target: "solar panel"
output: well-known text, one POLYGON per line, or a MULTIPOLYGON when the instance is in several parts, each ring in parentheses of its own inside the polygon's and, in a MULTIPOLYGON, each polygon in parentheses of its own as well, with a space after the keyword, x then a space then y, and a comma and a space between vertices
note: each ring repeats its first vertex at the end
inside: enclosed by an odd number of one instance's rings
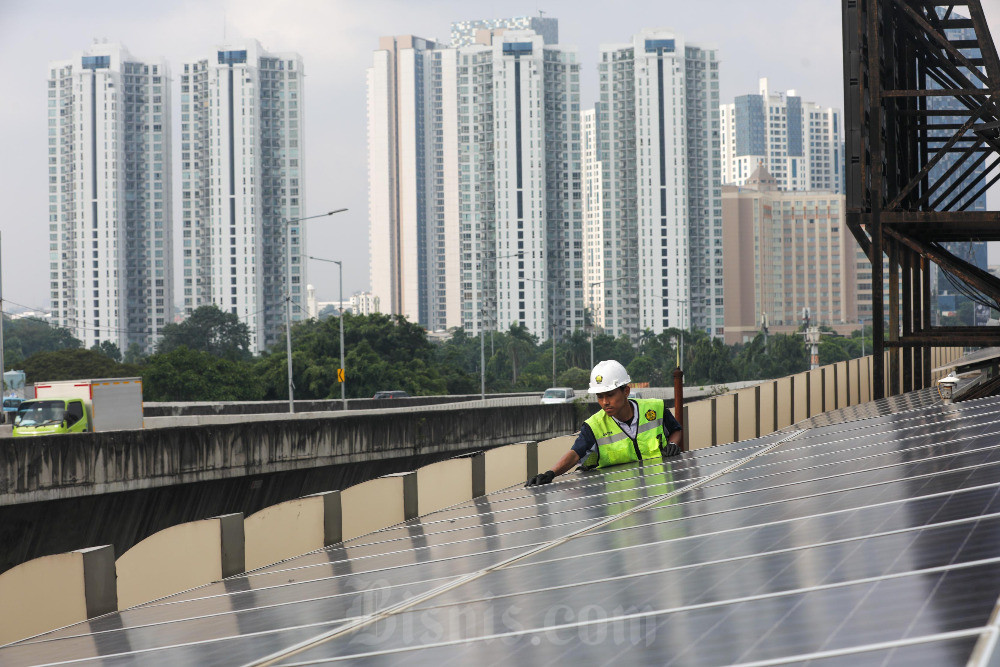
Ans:
POLYGON ((770 436, 691 453, 675 459, 567 475, 544 487, 506 489, 343 544, 0 649, 0 664, 251 664, 306 665, 349 659, 374 663, 608 663, 616 661, 693 665, 851 664, 906 665, 964 664, 973 656, 985 665, 995 649, 1000 575, 1000 398, 937 406, 926 392, 826 416, 770 436))

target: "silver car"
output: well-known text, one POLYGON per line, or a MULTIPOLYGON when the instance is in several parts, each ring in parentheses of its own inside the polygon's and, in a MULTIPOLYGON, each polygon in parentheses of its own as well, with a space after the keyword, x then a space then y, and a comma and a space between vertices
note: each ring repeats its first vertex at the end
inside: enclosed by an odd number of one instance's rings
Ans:
POLYGON ((574 389, 567 387, 555 387, 545 390, 541 399, 541 404, 549 404, 570 403, 574 401, 575 397, 574 389))

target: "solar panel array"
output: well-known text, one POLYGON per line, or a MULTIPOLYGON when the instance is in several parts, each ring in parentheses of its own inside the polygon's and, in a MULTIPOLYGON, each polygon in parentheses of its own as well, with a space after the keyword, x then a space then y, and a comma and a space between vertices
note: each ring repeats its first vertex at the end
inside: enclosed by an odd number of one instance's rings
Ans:
MULTIPOLYGON (((930 405, 922 398, 903 412, 785 432, 640 465, 562 476, 550 485, 532 489, 510 488, 344 544, 0 649, 0 664, 309 665, 349 659, 376 664, 589 664, 766 665, 805 662, 814 665, 914 665, 989 664, 996 643, 1000 558, 1000 398, 953 405, 930 405)), ((871 414, 887 412, 884 404, 873 404, 871 414)))

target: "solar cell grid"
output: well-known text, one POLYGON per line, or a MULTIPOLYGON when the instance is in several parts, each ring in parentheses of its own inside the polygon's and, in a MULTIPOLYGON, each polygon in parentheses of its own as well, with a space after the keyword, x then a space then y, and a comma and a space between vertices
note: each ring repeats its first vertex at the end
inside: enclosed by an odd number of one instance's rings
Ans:
POLYGON ((948 406, 931 405, 923 394, 854 411, 871 418, 825 425, 692 453, 677 459, 567 476, 542 489, 511 488, 318 552, 0 650, 0 663, 14 665, 77 659, 79 664, 257 664, 267 659, 284 666, 347 659, 376 663, 503 664, 578 661, 585 664, 621 661, 687 665, 780 664, 796 659, 818 665, 964 664, 987 629, 1000 592, 1000 402, 991 399, 948 406), (900 406, 918 406, 900 415, 889 411, 900 406))

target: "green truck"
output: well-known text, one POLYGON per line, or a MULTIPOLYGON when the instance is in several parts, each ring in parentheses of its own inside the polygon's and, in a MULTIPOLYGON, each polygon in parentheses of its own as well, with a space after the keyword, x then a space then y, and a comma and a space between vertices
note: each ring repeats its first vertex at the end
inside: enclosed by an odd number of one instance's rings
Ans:
POLYGON ((35 385, 35 397, 20 403, 13 423, 13 436, 17 437, 143 428, 142 384, 140 378, 114 378, 55 382, 35 385))

